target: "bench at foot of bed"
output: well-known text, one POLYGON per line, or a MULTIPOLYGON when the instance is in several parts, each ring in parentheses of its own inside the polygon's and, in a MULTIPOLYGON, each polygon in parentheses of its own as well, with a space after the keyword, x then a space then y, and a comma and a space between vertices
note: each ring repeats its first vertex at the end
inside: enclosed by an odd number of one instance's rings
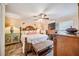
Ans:
POLYGON ((36 54, 36 55, 41 56, 41 55, 45 55, 51 51, 52 49, 53 42, 51 40, 47 40, 36 44, 33 44, 33 49, 36 54))

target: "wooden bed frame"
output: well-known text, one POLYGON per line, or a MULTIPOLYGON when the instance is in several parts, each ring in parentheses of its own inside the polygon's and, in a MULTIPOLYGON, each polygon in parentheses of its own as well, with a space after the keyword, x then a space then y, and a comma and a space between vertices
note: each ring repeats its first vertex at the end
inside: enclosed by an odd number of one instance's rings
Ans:
MULTIPOLYGON (((25 41, 24 54, 26 57, 28 53, 31 52, 35 52, 37 56, 38 55, 44 55, 48 53, 51 49, 50 45, 51 46, 50 42, 48 45, 44 45, 47 47, 43 48, 44 46, 43 42, 42 44, 43 46, 42 47, 43 49, 37 51, 37 49, 41 49, 40 48, 36 48, 37 46, 38 45, 34 46, 32 43, 28 43, 27 41, 27 37, 26 36, 25 41)), ((29 26, 25 27, 23 30, 22 28, 23 31, 36 30, 33 26, 29 26)), ((40 47, 40 44, 39 45, 40 47)))

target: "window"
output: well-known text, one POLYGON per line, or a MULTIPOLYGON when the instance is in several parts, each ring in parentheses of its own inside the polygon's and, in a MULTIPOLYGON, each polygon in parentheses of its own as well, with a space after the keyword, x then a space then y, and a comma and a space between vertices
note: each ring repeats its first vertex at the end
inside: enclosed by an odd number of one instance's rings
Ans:
POLYGON ((59 23, 58 26, 58 30, 65 30, 71 26, 73 26, 73 20, 67 20, 69 21, 64 21, 59 23))

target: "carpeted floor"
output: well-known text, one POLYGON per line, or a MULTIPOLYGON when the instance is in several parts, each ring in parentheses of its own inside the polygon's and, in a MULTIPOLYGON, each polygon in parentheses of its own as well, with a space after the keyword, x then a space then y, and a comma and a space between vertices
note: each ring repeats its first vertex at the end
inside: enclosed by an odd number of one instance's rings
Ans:
MULTIPOLYGON (((5 55, 8 56, 24 56, 22 52, 22 48, 21 43, 18 43, 16 44, 5 46, 5 55)), ((46 55, 47 56, 53 56, 53 50, 46 55)), ((31 52, 32 53, 30 53, 26 56, 37 56, 35 54, 31 52)))

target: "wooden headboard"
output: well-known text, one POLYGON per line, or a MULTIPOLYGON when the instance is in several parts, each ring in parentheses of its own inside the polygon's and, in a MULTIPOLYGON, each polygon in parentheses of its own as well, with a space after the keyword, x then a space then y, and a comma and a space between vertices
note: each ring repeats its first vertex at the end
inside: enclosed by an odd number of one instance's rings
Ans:
POLYGON ((26 31, 35 30, 37 29, 32 26, 27 26, 21 30, 26 31))

